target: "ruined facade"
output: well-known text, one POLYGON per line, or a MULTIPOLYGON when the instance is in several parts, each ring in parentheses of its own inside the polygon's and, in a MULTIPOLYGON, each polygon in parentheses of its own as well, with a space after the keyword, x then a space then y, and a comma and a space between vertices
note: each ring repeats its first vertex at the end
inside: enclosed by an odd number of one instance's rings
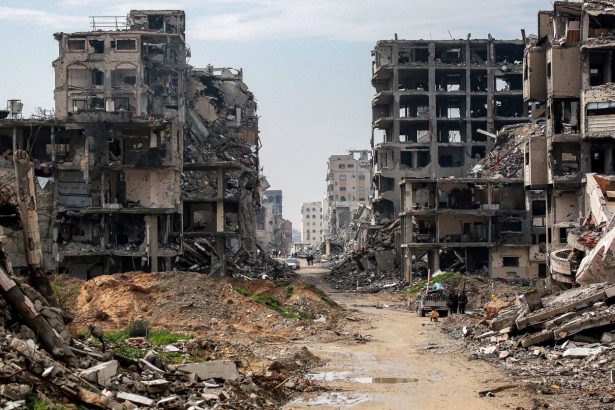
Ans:
POLYGON ((185 62, 189 53, 185 41, 185 17, 183 11, 133 11, 121 27, 96 26, 89 32, 55 34, 59 47, 59 56, 53 63, 55 74, 55 118, 31 120, 0 120, 0 139, 4 155, 0 169, 2 182, 13 179, 12 155, 18 148, 29 152, 35 171, 41 242, 47 270, 72 273, 89 277, 104 273, 141 269, 154 271, 178 268, 225 274, 228 262, 235 263, 240 257, 256 255, 256 213, 260 200, 258 172, 258 122, 255 99, 242 81, 242 72, 229 69, 194 69, 185 62))
POLYGON ((490 136, 504 125, 521 122, 527 119, 528 109, 522 98, 522 75, 523 43, 519 40, 506 41, 493 39, 473 40, 468 36, 467 40, 428 41, 424 40, 391 40, 379 41, 373 51, 372 82, 376 93, 372 101, 373 113, 372 137, 371 142, 373 154, 374 210, 385 218, 395 218, 400 211, 400 182, 405 178, 437 178, 449 176, 463 177, 488 152, 492 143, 490 136))
POLYGON ((344 227, 348 226, 352 218, 352 214, 358 209, 360 205, 368 203, 373 194, 371 182, 371 154, 369 150, 350 150, 347 154, 330 156, 327 162, 327 174, 326 178, 327 190, 323 204, 323 231, 325 239, 337 236, 344 227))
MULTIPOLYGON (((264 192, 264 196, 262 202, 262 207, 257 218, 257 235, 260 245, 266 250, 272 252, 276 252, 285 249, 285 246, 287 233, 285 229, 283 215, 283 194, 282 190, 277 190, 269 189, 264 192)), ((292 240, 292 226, 290 236, 292 240)))
MULTIPOLYGON (((533 138, 526 143, 525 188, 543 190, 548 199, 546 216, 549 271, 553 281, 570 284, 577 282, 577 276, 590 269, 589 255, 611 228, 611 182, 615 173, 613 157, 615 151, 613 109, 615 98, 612 55, 615 48, 612 32, 615 28, 615 14, 612 1, 590 1, 582 3, 556 2, 552 11, 538 12, 538 35, 528 37, 524 60, 524 99, 535 104, 532 111, 533 121, 546 121, 544 135, 533 138)), ((603 268, 608 267, 608 261, 597 262, 602 256, 602 250, 595 262, 603 268)), ((606 253, 610 246, 598 246, 606 253)))
POLYGON ((322 203, 317 201, 307 202, 302 204, 301 215, 301 242, 319 246, 323 240, 323 210, 322 203))
POLYGON ((433 271, 462 271, 469 274, 476 274, 505 279, 531 279, 546 276, 544 240, 533 233, 530 227, 533 222, 532 197, 525 192, 522 179, 500 178, 447 178, 443 179, 406 179, 401 183, 402 199, 402 265, 406 280, 412 281, 413 265, 419 261, 433 271))

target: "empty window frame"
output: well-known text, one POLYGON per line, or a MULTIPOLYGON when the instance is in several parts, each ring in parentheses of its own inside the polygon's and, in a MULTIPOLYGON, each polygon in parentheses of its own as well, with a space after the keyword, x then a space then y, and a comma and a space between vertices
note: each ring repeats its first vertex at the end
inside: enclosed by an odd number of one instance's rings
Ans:
POLYGON ((118 51, 135 51, 137 48, 136 40, 134 39, 119 39, 115 40, 115 50, 118 51))
POLYGON ((505 267, 518 267, 519 265, 519 259, 521 258, 514 256, 503 256, 502 259, 502 266, 505 267))
POLYGON ((69 38, 68 40, 67 38, 67 50, 70 52, 81 51, 85 51, 86 49, 86 40, 84 39, 73 39, 69 38))

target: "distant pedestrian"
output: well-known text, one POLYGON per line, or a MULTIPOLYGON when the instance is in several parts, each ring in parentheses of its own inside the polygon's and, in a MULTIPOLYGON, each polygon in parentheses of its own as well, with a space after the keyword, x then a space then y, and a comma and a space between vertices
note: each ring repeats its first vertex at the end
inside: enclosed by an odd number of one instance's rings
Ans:
POLYGON ((459 313, 464 314, 465 314, 466 308, 466 307, 468 300, 465 290, 461 292, 458 298, 458 301, 459 313))
POLYGON ((448 294, 447 305, 449 307, 449 311, 451 314, 456 313, 457 313, 458 303, 458 297, 456 292, 452 291, 448 294))

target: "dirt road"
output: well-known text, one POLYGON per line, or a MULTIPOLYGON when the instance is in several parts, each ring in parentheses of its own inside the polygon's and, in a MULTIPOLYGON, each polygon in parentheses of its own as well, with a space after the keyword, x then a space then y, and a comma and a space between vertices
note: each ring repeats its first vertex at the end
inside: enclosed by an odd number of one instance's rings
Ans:
POLYGON ((361 320, 353 323, 348 331, 352 334, 371 335, 371 341, 362 344, 353 342, 313 343, 306 345, 313 353, 327 360, 327 365, 313 370, 313 377, 332 390, 326 393, 306 395, 288 404, 285 409, 316 407, 320 408, 385 409, 478 409, 515 408, 530 401, 523 390, 509 390, 499 393, 494 397, 480 398, 477 392, 498 386, 513 383, 495 368, 484 362, 467 360, 467 354, 460 351, 452 351, 447 347, 439 328, 440 323, 430 323, 429 319, 417 317, 415 313, 401 309, 399 300, 386 295, 343 293, 333 291, 323 283, 321 277, 327 270, 317 267, 306 267, 299 271, 304 280, 317 284, 327 292, 333 300, 350 310, 349 316, 361 320))

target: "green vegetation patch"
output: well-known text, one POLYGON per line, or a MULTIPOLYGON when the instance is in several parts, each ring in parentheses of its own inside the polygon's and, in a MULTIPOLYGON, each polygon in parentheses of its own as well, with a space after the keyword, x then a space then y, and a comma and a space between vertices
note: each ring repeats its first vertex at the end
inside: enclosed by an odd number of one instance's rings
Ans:
MULTIPOLYGON (((416 293, 422 290, 427 284, 427 279, 422 279, 411 286, 402 291, 402 294, 407 295, 411 295, 416 293)), ((445 272, 437 276, 431 278, 430 285, 434 285, 443 282, 460 274, 457 272, 445 272)))
MULTIPOLYGON (((255 303, 262 304, 277 312, 279 314, 285 318, 293 320, 306 320, 310 317, 304 312, 300 310, 291 311, 283 307, 282 303, 277 299, 273 297, 266 295, 258 295, 256 294, 252 295, 244 289, 239 288, 235 288, 235 291, 246 297, 251 298, 255 303)), ((288 288, 287 293, 288 295, 288 288)))

